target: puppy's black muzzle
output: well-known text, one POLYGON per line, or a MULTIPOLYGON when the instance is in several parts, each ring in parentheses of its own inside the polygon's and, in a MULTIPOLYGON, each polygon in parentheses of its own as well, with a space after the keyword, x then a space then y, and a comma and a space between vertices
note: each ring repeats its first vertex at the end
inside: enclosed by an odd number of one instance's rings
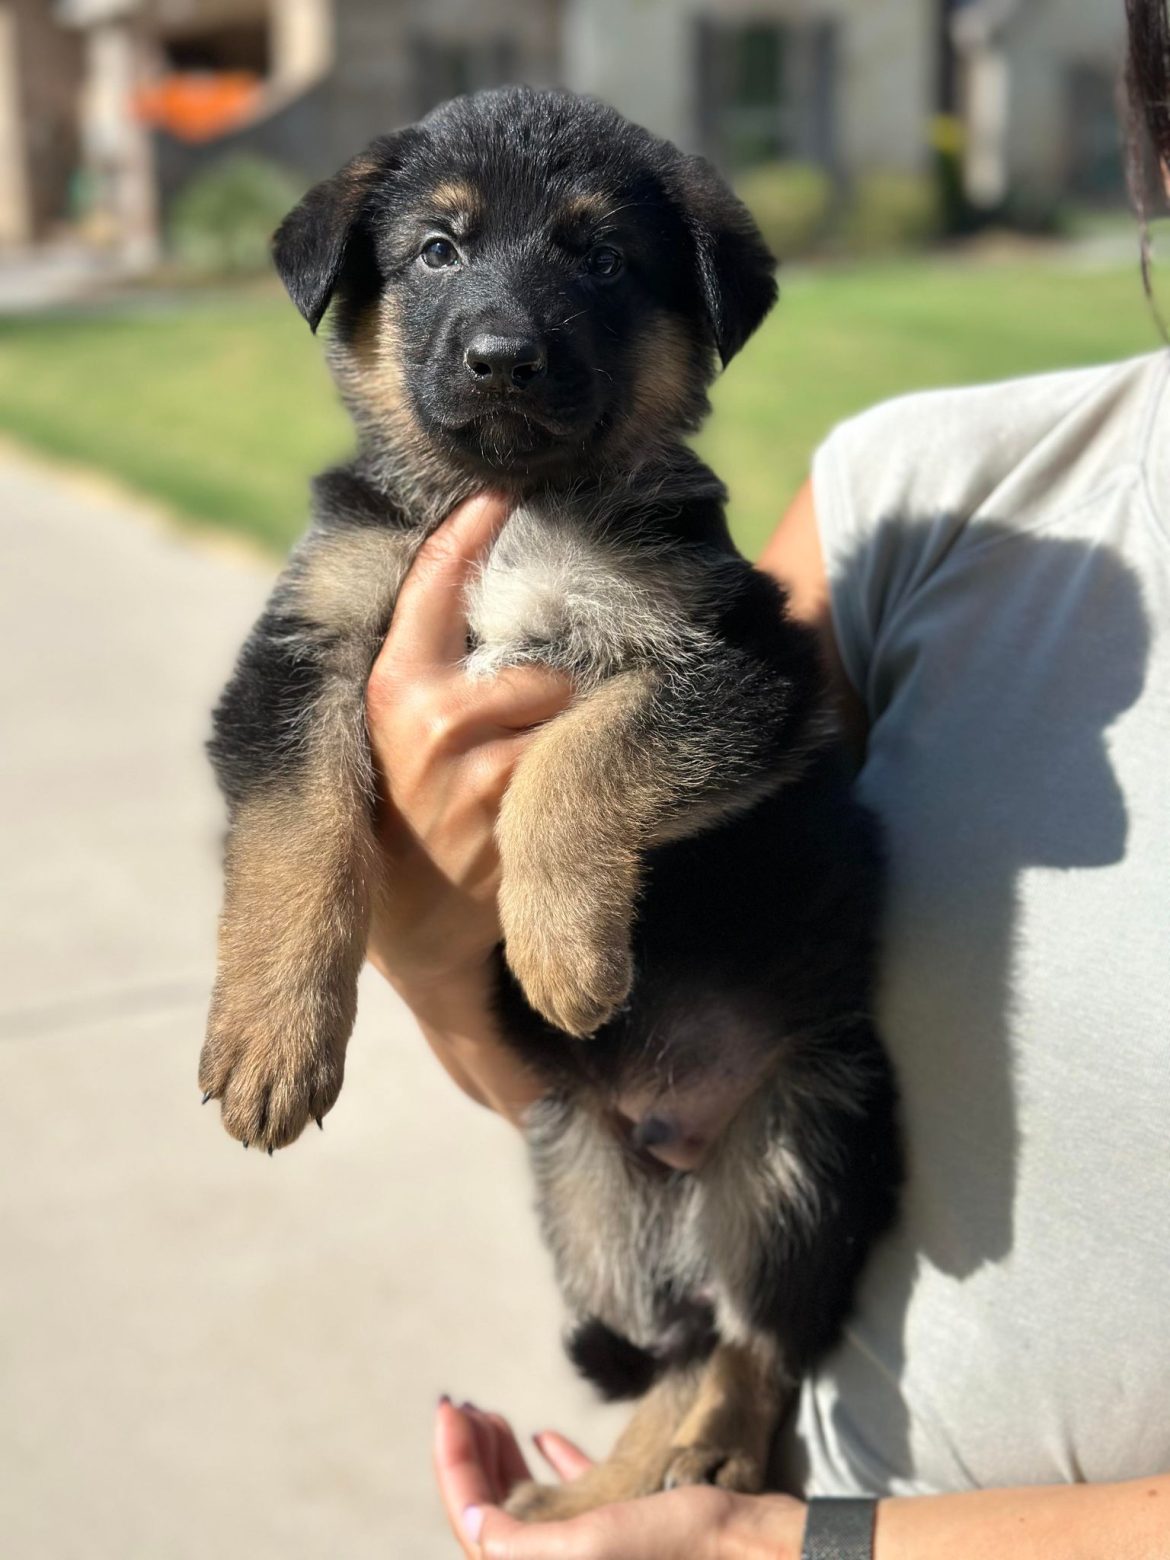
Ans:
POLYGON ((465 368, 477 390, 497 394, 514 395, 526 393, 545 375, 547 368, 547 354, 542 344, 530 335, 517 336, 480 332, 467 345, 463 358, 465 368))

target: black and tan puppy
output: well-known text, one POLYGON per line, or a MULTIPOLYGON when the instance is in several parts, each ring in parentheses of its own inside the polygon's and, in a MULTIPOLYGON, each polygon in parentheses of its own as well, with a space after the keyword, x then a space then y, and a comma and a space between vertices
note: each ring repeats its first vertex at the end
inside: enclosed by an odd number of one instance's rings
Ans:
POLYGON ((216 714, 212 754, 231 812, 219 969, 199 1078, 235 1137, 269 1149, 286 1145, 333 1104, 341 1084, 376 867, 363 689, 405 571, 422 539, 461 498, 484 487, 509 490, 516 506, 471 594, 471 673, 535 659, 570 671, 578 695, 526 750, 503 801, 499 1013, 506 1034, 549 1085, 528 1129, 543 1227, 574 1322, 570 1353, 605 1392, 645 1398, 610 1462, 566 1491, 521 1490, 514 1508, 546 1516, 684 1481, 758 1488, 776 1417, 804 1371, 837 1335, 868 1247, 892 1216, 898 1172, 893 1085, 869 1016, 880 860, 870 818, 852 801, 809 634, 786 619, 780 591, 736 552, 724 521, 724 489, 682 442, 702 419, 716 363, 737 353, 774 301, 773 262, 748 214, 706 162, 684 156, 596 102, 519 88, 458 100, 370 148, 306 197, 277 233, 275 261, 293 299, 315 329, 333 301, 332 366, 359 433, 355 459, 317 480, 314 518, 246 645, 216 714))

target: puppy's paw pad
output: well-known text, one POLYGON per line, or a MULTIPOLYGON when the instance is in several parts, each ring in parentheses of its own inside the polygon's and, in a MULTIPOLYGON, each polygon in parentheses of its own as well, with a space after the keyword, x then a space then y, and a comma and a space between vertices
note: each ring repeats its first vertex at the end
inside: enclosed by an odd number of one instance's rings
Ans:
POLYGON ((710 1485, 741 1493, 757 1493, 763 1488, 763 1472, 757 1460, 741 1449, 728 1448, 704 1443, 679 1449, 672 1454, 663 1481, 663 1489, 697 1485, 710 1485))

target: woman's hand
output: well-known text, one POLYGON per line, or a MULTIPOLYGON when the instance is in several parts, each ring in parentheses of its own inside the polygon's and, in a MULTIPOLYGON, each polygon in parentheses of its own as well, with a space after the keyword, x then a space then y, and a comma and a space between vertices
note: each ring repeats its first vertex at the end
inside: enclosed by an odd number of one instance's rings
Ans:
POLYGON ((413 1008, 439 1058, 466 1091, 515 1120, 539 1092, 495 1034, 491 1019, 491 956, 500 936, 497 908, 499 864, 494 835, 497 810, 513 770, 535 728, 561 711, 573 696, 569 679, 544 667, 511 668, 488 680, 472 680, 463 669, 468 633, 464 591, 508 516, 506 502, 486 495, 466 502, 424 543, 400 591, 389 633, 372 671, 367 690, 367 721, 380 788, 381 887, 373 905, 369 958, 413 1008))
MULTIPOLYGON (((504 1418, 465 1405, 461 1410, 444 1400, 438 1408, 435 1427, 434 1462, 441 1496, 454 1533, 469 1560, 798 1560, 806 1513, 802 1503, 784 1496, 742 1497, 707 1486, 680 1489, 601 1509, 567 1522, 527 1525, 511 1518, 499 1508, 514 1485, 531 1477, 514 1435, 504 1418)), ((590 1466, 589 1458, 562 1437, 550 1431, 536 1439, 539 1450, 561 1479, 571 1480, 590 1466)))

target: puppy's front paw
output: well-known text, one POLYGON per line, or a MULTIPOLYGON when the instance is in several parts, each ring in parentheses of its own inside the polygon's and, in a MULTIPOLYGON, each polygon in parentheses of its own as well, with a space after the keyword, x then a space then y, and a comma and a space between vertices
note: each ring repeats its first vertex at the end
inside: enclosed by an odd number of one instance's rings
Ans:
POLYGON ((246 1145, 272 1150, 292 1143, 312 1119, 319 1121, 335 1102, 342 1084, 345 1048, 350 1025, 336 1010, 324 1018, 320 1010, 329 1006, 289 997, 261 1007, 234 1002, 222 985, 217 986, 199 1068, 199 1083, 206 1097, 220 1099, 225 1130, 246 1145))
POLYGON ((672 1451, 664 1476, 662 1488, 669 1489, 692 1485, 706 1484, 741 1493, 759 1493, 764 1485, 763 1471, 756 1459, 741 1448, 727 1448, 707 1443, 698 1443, 672 1451))
POLYGON ((567 917, 563 911, 554 917, 543 914, 539 906, 509 904, 505 896, 501 903, 507 961, 531 1006, 556 1027, 575 1037, 586 1038, 608 1021, 629 995, 634 975, 627 923, 620 920, 599 927, 584 915, 567 917))

